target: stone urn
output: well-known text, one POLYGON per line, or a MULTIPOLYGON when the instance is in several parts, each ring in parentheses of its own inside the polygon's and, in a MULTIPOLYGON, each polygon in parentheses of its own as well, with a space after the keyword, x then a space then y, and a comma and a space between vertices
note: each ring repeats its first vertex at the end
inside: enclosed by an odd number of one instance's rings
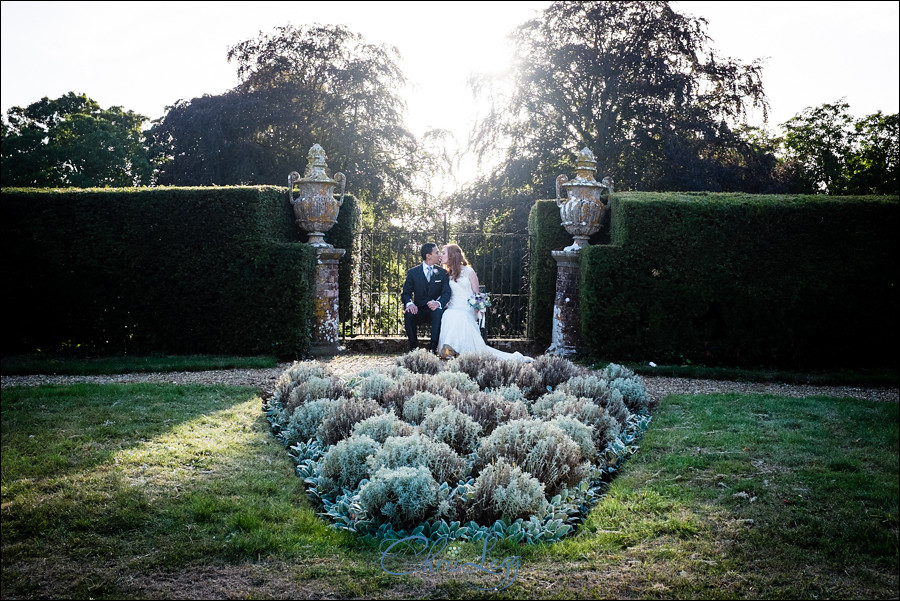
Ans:
POLYGON ((558 176, 556 182, 556 201, 559 208, 563 226, 574 238, 574 243, 564 250, 574 252, 588 245, 588 239, 600 229, 604 214, 608 209, 609 196, 613 193, 613 180, 609 177, 603 178, 602 182, 597 182, 594 177, 596 161, 590 149, 586 147, 579 152, 576 162, 576 177, 570 182, 565 174, 558 176), (562 197, 562 190, 566 191, 566 197, 562 197))
POLYGON ((296 171, 290 173, 288 177, 289 195, 298 226, 309 233, 309 244, 316 247, 331 247, 324 240, 325 233, 332 228, 337 221, 345 190, 346 178, 343 173, 335 173, 333 179, 327 175, 326 155, 320 144, 315 144, 309 149, 307 166, 303 177, 296 171), (336 198, 333 189, 340 182, 340 196, 336 198), (297 196, 294 195, 295 185, 298 190, 297 196))

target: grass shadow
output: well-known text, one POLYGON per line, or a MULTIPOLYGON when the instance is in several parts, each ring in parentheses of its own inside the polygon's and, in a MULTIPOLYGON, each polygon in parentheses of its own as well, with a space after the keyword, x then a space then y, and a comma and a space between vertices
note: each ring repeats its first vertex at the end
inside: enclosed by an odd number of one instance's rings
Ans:
POLYGON ((273 440, 254 390, 240 387, 143 385, 78 385, 70 387, 16 388, 2 390, 3 558, 44 557, 62 554, 71 557, 142 557, 142 569, 217 557, 223 560, 329 553, 354 542, 352 538, 328 528, 307 504, 304 490, 283 447, 273 440))

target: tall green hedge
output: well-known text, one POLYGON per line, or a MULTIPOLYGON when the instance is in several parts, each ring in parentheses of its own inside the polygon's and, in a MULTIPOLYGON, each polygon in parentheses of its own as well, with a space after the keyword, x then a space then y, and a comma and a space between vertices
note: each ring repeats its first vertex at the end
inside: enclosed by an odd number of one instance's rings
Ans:
MULTIPOLYGON (((533 339, 538 346, 550 345, 552 337, 552 320, 556 289, 557 265, 551 254, 552 250, 560 250, 572 244, 574 239, 561 225, 560 211, 555 200, 537 200, 529 213, 530 262, 529 273, 530 292, 527 331, 527 336, 533 339)), ((589 239, 590 244, 608 244, 610 239, 609 222, 609 212, 607 212, 600 230, 589 239)))
POLYGON ((355 263, 359 258, 357 244, 358 244, 357 235, 361 226, 361 213, 358 200, 354 196, 345 195, 339 213, 337 222, 330 231, 326 233, 325 240, 337 248, 345 249, 346 251, 339 264, 339 317, 341 322, 352 320, 351 288, 352 276, 355 263))
POLYGON ((599 357, 640 361, 687 361, 709 365, 766 366, 799 369, 897 365, 898 235, 899 198, 895 197, 757 196, 734 194, 633 193, 616 194, 612 202, 612 245, 591 247, 583 251, 581 267, 582 340, 585 352, 599 357))
POLYGON ((284 187, 256 187, 57 190, 4 189, 0 200, 2 243, 7 289, 3 345, 4 353, 77 348, 89 352, 122 353, 272 353, 286 357, 305 355, 310 345, 315 251, 302 243, 284 187))

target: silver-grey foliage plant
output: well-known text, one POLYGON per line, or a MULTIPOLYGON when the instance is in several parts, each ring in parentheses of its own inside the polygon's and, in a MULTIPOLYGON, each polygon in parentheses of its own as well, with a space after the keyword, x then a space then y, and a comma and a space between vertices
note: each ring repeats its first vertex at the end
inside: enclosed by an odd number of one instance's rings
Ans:
POLYGON ((314 360, 295 363, 282 374, 264 408, 274 434, 290 451, 311 500, 336 528, 349 530, 366 539, 398 538, 410 535, 475 541, 499 536, 519 543, 553 542, 571 533, 601 496, 622 463, 638 449, 636 444, 649 424, 652 404, 639 377, 623 366, 612 364, 597 373, 558 357, 542 356, 530 364, 501 361, 485 355, 465 354, 446 362, 421 350, 400 357, 392 368, 366 371, 344 380, 314 360))

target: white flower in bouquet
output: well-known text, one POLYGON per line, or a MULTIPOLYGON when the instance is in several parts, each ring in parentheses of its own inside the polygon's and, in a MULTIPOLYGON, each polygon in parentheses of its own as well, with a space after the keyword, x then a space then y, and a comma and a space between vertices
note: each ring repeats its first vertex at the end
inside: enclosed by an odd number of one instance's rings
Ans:
POLYGON ((484 311, 486 308, 491 306, 490 298, 487 293, 479 293, 471 296, 468 300, 468 304, 474 309, 478 311, 484 311))

